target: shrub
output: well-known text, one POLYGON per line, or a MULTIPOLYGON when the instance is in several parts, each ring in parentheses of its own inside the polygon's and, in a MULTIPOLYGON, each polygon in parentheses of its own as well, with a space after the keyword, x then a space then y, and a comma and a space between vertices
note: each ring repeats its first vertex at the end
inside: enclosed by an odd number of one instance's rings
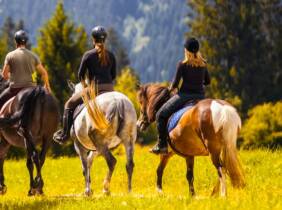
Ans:
POLYGON ((256 106, 250 110, 249 110, 248 114, 249 118, 245 122, 242 129, 241 134, 243 140, 243 147, 247 148, 254 147, 278 147, 282 145, 282 102, 278 102, 274 104, 272 103, 267 103, 260 105, 256 106))

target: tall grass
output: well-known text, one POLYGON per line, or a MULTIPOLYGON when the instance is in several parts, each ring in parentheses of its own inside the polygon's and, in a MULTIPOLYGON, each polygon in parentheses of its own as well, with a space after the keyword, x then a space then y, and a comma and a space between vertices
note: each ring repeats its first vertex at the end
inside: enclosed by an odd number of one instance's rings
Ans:
POLYGON ((188 186, 185 176, 186 168, 184 159, 176 156, 172 158, 167 167, 164 174, 163 185, 164 190, 163 194, 157 193, 155 185, 156 176, 155 171, 157 167, 159 159, 158 157, 149 153, 147 147, 141 148, 137 146, 135 156, 135 167, 133 177, 133 190, 131 194, 127 194, 127 189, 124 151, 119 148, 115 153, 118 161, 111 184, 111 196, 104 196, 102 192, 102 186, 103 178, 106 174, 107 168, 106 164, 103 158, 99 157, 95 159, 92 169, 92 188, 94 192, 93 196, 89 198, 83 196, 84 186, 84 180, 82 175, 81 164, 78 158, 70 158, 64 157, 57 159, 53 159, 47 158, 43 171, 43 175, 45 183, 44 191, 45 195, 41 197, 27 197, 28 185, 29 185, 28 174, 24 160, 17 161, 13 160, 8 160, 5 164, 4 170, 5 170, 6 183, 8 190, 6 195, 0 197, 0 209, 7 209, 123 209, 214 209, 218 210, 225 209, 282 209, 282 151, 271 152, 266 150, 244 151, 240 151, 241 158, 246 175, 247 188, 240 190, 232 189, 230 182, 228 182, 228 196, 226 199, 210 197, 213 186, 216 182, 216 172, 209 158, 207 157, 197 157, 195 163, 195 186, 197 197, 192 199, 188 194, 188 186))

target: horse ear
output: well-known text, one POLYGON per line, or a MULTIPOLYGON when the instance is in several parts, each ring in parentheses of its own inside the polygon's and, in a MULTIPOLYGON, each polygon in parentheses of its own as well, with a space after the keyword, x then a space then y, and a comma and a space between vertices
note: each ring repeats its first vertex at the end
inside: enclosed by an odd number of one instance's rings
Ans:
POLYGON ((142 86, 140 82, 137 82, 136 85, 136 89, 140 90, 142 86))
POLYGON ((71 80, 67 80, 68 86, 73 93, 75 90, 75 85, 71 80))

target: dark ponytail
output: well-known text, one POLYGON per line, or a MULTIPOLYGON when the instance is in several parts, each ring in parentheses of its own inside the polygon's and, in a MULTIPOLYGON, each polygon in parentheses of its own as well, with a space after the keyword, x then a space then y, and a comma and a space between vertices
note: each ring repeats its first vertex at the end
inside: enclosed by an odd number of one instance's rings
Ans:
POLYGON ((105 66, 109 64, 109 56, 106 50, 106 48, 104 42, 100 43, 96 43, 95 46, 96 50, 97 48, 100 64, 103 66, 105 66))

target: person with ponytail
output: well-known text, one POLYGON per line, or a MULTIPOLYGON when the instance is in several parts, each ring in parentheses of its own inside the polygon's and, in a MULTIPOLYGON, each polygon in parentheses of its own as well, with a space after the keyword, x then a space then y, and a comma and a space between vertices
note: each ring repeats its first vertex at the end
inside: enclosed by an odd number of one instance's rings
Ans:
MULTIPOLYGON (((94 82, 97 86, 98 94, 113 91, 113 82, 116 77, 116 61, 115 57, 113 53, 106 49, 105 42, 107 37, 107 33, 104 27, 100 26, 97 26, 92 29, 92 33, 93 43, 94 48, 84 53, 79 69, 78 73, 78 77, 83 86, 85 86, 86 82, 85 80, 87 79, 89 83, 94 82)), ((80 92, 75 94, 66 102, 65 107, 63 119, 63 128, 55 133, 53 138, 56 142, 61 144, 65 142, 69 138, 70 134, 70 129, 72 125, 73 121, 73 112, 77 106, 83 103, 82 92, 80 92)))
POLYGON ((184 106, 188 101, 198 99, 204 99, 205 97, 204 86, 210 84, 210 77, 206 67, 206 62, 201 55, 199 51, 199 43, 195 38, 187 39, 184 45, 184 60, 179 63, 173 80, 169 88, 170 93, 175 89, 178 89, 177 93, 164 104, 159 110, 156 115, 156 119, 159 136, 157 144, 150 151, 156 154, 164 154, 168 152, 167 145, 167 138, 169 138, 167 127, 167 123, 170 116, 184 106), (179 89, 178 88, 181 80, 182 82, 179 89))

